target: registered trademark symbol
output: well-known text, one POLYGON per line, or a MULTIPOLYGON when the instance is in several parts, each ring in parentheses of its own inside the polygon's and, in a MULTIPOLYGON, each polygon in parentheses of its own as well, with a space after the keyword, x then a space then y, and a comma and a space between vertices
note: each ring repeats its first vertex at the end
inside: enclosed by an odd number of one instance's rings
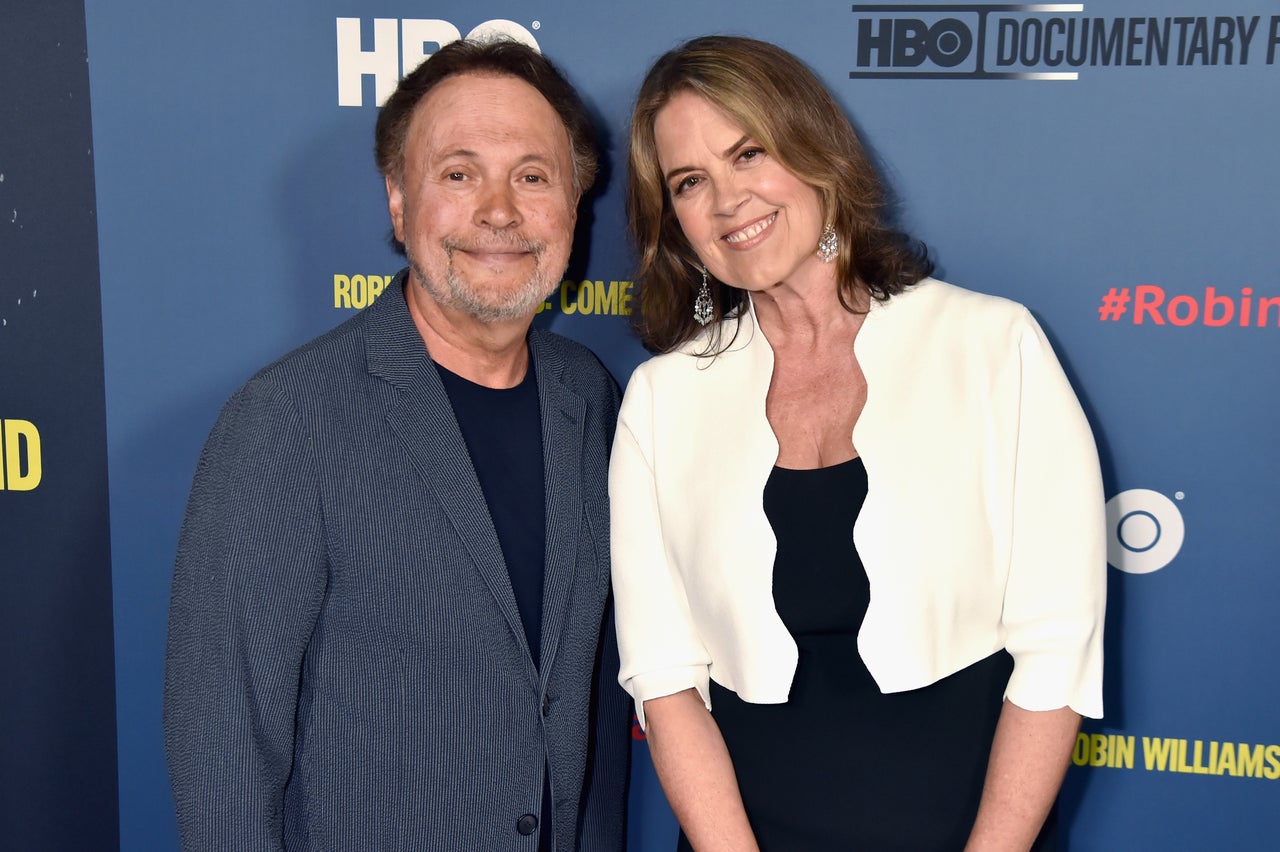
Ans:
POLYGON ((540 20, 534 20, 531 25, 533 30, 539 30, 541 26, 540 20))
POLYGON ((1184 499, 1185 493, 1181 491, 1177 491, 1174 495, 1176 499, 1180 501, 1184 499))

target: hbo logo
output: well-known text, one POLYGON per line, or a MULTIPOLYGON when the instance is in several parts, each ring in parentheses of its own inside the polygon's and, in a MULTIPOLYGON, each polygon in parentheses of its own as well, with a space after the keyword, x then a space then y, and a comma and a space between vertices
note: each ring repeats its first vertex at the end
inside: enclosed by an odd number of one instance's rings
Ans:
POLYGON ((916 67, 928 60, 940 67, 951 68, 966 60, 972 51, 973 33, 966 24, 955 18, 944 18, 930 25, 920 19, 899 18, 874 21, 870 19, 859 19, 857 61, 859 67, 872 66, 872 53, 876 54, 874 65, 881 67, 916 67))
POLYGON ((1142 574, 1154 572, 1168 565, 1178 553, 1183 543, 1185 531, 1183 518, 1176 504, 1163 494, 1145 489, 1133 489, 1116 494, 1106 503, 1107 537, 1107 560, 1114 567, 1127 573, 1142 574))
MULTIPOLYGON (((402 75, 407 75, 440 47, 463 37, 458 27, 449 21, 438 19, 411 19, 375 18, 369 31, 362 33, 362 21, 358 18, 336 18, 338 106, 363 106, 363 81, 365 77, 373 77, 377 104, 382 105, 394 90, 402 75), (361 49, 366 35, 373 44, 370 50, 361 49)), ((482 22, 467 34, 468 39, 506 37, 522 42, 536 49, 541 49, 532 33, 519 24, 504 18, 482 22)))

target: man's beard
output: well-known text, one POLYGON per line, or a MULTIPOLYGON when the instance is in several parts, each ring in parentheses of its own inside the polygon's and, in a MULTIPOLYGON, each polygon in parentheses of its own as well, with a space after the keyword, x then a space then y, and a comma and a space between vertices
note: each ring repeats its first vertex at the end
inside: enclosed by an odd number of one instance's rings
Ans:
POLYGON ((439 305, 456 310, 481 322, 498 322, 516 320, 531 316, 559 284, 559 273, 546 269, 543 263, 545 246, 513 235, 479 242, 464 242, 447 239, 441 242, 448 258, 444 284, 432 280, 415 258, 407 244, 405 250, 410 266, 419 283, 430 297, 439 305), (454 263, 455 253, 460 250, 473 250, 479 248, 517 248, 533 255, 535 267, 527 281, 510 292, 501 294, 496 304, 493 294, 487 294, 474 287, 457 272, 454 263))

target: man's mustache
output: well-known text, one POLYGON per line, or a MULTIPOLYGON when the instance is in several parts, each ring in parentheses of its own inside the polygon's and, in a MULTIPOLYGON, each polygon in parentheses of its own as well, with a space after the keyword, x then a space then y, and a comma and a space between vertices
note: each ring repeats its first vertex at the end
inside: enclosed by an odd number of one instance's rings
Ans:
POLYGON ((457 251, 474 252, 482 252, 507 249, 515 249, 533 254, 537 258, 541 257, 545 248, 545 243, 528 240, 515 233, 496 233, 485 237, 465 240, 453 239, 445 239, 442 243, 443 247, 450 253, 457 251))

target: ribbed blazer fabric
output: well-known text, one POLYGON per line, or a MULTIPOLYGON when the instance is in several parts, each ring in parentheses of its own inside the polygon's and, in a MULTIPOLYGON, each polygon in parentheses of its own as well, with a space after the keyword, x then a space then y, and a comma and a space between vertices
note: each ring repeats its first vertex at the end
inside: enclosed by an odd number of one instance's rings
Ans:
POLYGON ((164 696, 164 734, 183 850, 532 850, 538 836, 517 830, 522 816, 541 814, 544 764, 549 766, 557 851, 622 849, 629 750, 629 701, 616 683, 617 653, 609 605, 607 462, 618 406, 618 386, 590 351, 555 334, 534 330, 529 338, 539 382, 546 489, 546 572, 542 622, 543 665, 538 670, 530 657, 496 533, 444 389, 404 303, 404 271, 371 307, 261 371, 227 402, 200 457, 181 534, 173 579, 164 696))

